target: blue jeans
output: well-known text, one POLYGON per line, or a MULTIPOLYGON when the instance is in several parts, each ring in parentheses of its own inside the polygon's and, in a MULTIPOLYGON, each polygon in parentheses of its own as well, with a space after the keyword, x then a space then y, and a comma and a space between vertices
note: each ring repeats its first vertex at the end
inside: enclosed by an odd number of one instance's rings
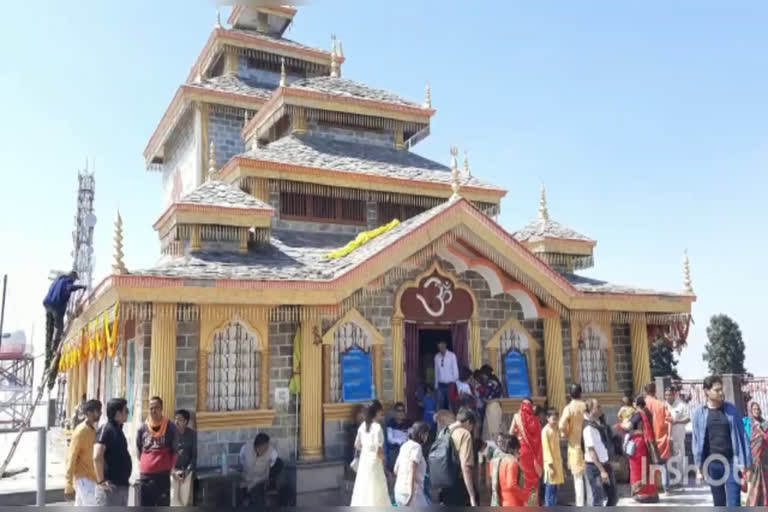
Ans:
POLYGON ((609 477, 609 482, 602 481, 598 467, 592 463, 586 463, 586 472, 587 480, 592 491, 593 501, 592 506, 598 507, 607 506, 611 507, 617 505, 618 499, 615 477, 612 471, 610 464, 606 462, 603 466, 609 477))
MULTIPOLYGON (((740 507, 741 487, 734 477, 733 470, 729 474, 725 483, 720 485, 710 485, 711 492, 713 497, 713 505, 716 506, 740 507)), ((720 461, 711 461, 706 469, 706 479, 710 479, 707 483, 718 481, 724 478, 726 471, 725 465, 720 461)))
POLYGON ((543 504, 548 507, 557 505, 558 491, 559 486, 556 484, 545 484, 545 491, 544 495, 545 499, 543 504))
POLYGON ((436 391, 436 410, 450 409, 450 404, 448 398, 448 392, 450 384, 444 383, 438 383, 436 391))

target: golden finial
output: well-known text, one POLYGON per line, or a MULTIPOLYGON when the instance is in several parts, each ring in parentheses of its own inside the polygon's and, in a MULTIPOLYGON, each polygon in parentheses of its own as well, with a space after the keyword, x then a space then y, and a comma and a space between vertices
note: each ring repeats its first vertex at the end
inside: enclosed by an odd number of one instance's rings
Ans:
POLYGON ((549 220, 547 205, 546 194, 544 183, 541 186, 540 194, 539 209, 538 213, 539 219, 544 220, 549 220))
POLYGON ((690 265, 687 250, 687 248, 684 253, 684 261, 683 265, 684 269, 684 293, 691 295, 695 294, 692 287, 692 282, 690 272, 690 265))
POLYGON ((113 274, 123 274, 127 273, 124 263, 122 224, 122 219, 118 208, 115 224, 114 243, 114 259, 112 267, 113 274))
POLYGON ((280 87, 286 87, 287 85, 287 79, 285 67, 285 61, 284 57, 281 57, 281 66, 280 83, 280 87))
POLYGON ((431 90, 429 82, 427 82, 425 89, 425 98, 423 106, 426 108, 430 108, 432 107, 431 94, 431 90))
POLYGON ((217 12, 216 23, 215 27, 218 28, 222 28, 221 18, 221 14, 220 9, 217 8, 217 12))
POLYGON ((464 175, 468 178, 472 177, 471 173, 468 158, 468 154, 466 150, 464 153, 464 175))
POLYGON ((331 58, 331 67, 330 76, 335 78, 339 78, 339 67, 337 57, 337 49, 336 38, 335 34, 332 34, 331 39, 332 39, 331 58))
POLYGON ((215 146, 213 140, 210 142, 209 153, 209 163, 208 176, 208 180, 213 180, 216 173, 216 165, 215 146))
POLYGON ((338 42, 338 47, 337 49, 338 57, 343 59, 344 56, 342 42, 340 39, 338 42))
POLYGON ((455 146, 451 146, 450 151, 452 157, 451 164, 451 174, 452 182, 451 186, 453 193, 451 199, 456 199, 460 197, 459 195, 460 185, 459 181, 458 158, 458 148, 455 146))

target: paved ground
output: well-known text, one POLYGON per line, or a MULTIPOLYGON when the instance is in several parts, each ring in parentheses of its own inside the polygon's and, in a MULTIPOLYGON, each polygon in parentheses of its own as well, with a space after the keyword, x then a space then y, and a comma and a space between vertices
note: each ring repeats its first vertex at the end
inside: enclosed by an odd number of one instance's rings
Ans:
POLYGON ((712 506, 712 498, 709 488, 705 486, 695 486, 673 491, 665 495, 661 495, 658 504, 638 504, 628 497, 620 498, 618 506, 648 506, 655 507, 704 506, 712 506))

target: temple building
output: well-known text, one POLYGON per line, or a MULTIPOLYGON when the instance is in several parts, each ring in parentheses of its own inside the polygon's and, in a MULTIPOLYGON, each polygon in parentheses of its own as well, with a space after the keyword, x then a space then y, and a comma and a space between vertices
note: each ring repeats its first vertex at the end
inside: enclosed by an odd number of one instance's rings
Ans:
POLYGON ((148 398, 160 395, 169 414, 178 407, 192 411, 199 434, 199 466, 218 465, 223 450, 236 462, 240 446, 262 431, 269 434, 282 457, 335 476, 345 466, 345 429, 359 403, 377 398, 386 403, 405 401, 410 415, 418 414, 415 392, 441 341, 446 339, 462 365, 475 369, 490 363, 505 385, 504 412, 511 414, 525 395, 559 409, 565 405, 567 385, 581 381, 586 393, 618 406, 621 394, 637 391, 650 380, 649 341, 661 336, 685 340, 694 298, 687 269, 684 289, 676 294, 615 285, 577 274, 594 265, 596 241, 551 219, 543 187, 534 221, 518 230, 509 230, 496 223, 505 189, 482 180, 452 147, 446 165, 417 155, 413 147, 429 135, 433 108, 428 86, 423 100, 414 101, 342 76, 343 44, 333 38, 330 51, 305 46, 282 36, 297 11, 288 7, 234 7, 226 28, 219 21, 143 151, 148 169, 161 175, 163 207, 154 226, 160 242, 159 262, 149 269, 125 268, 120 217, 116 223, 114 272, 91 291, 65 341, 60 369, 67 373, 70 411, 83 393, 103 400, 124 395, 130 404, 130 434, 146 416, 148 398))

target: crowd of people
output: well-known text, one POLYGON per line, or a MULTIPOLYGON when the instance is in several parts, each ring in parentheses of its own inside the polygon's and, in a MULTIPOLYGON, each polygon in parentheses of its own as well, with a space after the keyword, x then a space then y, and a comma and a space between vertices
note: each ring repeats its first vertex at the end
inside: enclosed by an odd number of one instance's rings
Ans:
MULTIPOLYGON (((567 468, 573 480, 575 506, 616 506, 619 500, 614 466, 625 464, 628 469, 631 497, 638 503, 657 503, 662 497, 690 484, 690 478, 695 475, 711 488, 714 506, 740 506, 743 492, 748 506, 768 506, 768 426, 757 403, 749 405, 748 416, 742 419, 737 407, 724 399, 722 379, 712 375, 703 381, 707 403, 691 411, 675 389, 665 389, 663 399, 656 398, 656 385, 650 382, 636 398, 625 397, 615 420, 608 422, 598 398, 583 398, 580 384, 570 386, 568 403, 562 411, 539 409, 530 398, 523 399, 508 428, 502 429, 501 411, 493 412, 499 400, 485 398, 484 384, 499 381, 487 367, 476 373, 458 372, 459 379, 475 391, 471 400, 456 397, 451 385, 441 387, 435 409, 411 425, 406 418, 404 403, 395 404, 388 422, 381 402, 375 401, 364 409, 354 443, 355 456, 351 466, 356 472, 351 506, 421 506, 436 503, 451 506, 475 506, 481 503, 493 506, 556 506, 567 468), (692 429, 693 466, 689 466, 685 447, 688 424, 692 429), (561 453, 561 439, 567 451, 561 453)), ((434 372, 440 389, 440 371, 434 372)))
MULTIPOLYGON (((110 399, 106 408, 107 420, 99 427, 103 407, 100 401, 83 398, 73 420, 76 425, 71 438, 66 471, 65 495, 79 506, 127 506, 133 465, 124 430, 129 414, 126 400, 121 398, 110 399)), ((136 506, 189 506, 194 504, 195 481, 197 465, 197 434, 190 426, 191 414, 185 409, 176 410, 174 422, 163 416, 163 403, 161 397, 152 397, 149 401, 149 414, 136 433, 136 445, 139 467, 139 477, 136 482, 138 490, 136 506)), ((271 445, 268 434, 258 433, 252 443, 244 443, 239 454, 241 477, 237 502, 243 505, 266 506, 268 492, 274 491, 277 505, 291 505, 295 503, 284 463, 271 445)))

